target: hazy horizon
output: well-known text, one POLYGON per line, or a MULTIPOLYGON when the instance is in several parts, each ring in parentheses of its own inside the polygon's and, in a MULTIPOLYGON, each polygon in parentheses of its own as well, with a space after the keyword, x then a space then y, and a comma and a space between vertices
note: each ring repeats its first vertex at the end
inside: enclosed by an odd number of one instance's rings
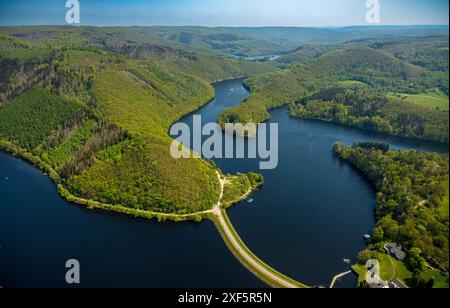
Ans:
POLYGON ((180 28, 231 28, 229 29, 237 28, 256 28, 254 29, 263 28, 295 28, 302 29, 300 28, 309 29, 331 29, 360 28, 383 28, 396 27, 400 28, 413 27, 450 27, 450 24, 413 24, 383 25, 363 25, 353 24, 341 26, 285 26, 281 25, 261 26, 218 26, 196 25, 161 25, 157 24, 151 25, 94 25, 84 24, 78 25, 56 24, 40 24, 28 25, 24 24, 20 25, 1 25, 0 23, 0 27, 6 28, 11 27, 83 27, 106 28, 124 28, 143 27, 180 28))
MULTIPOLYGON (((365 19, 367 13, 366 0, 322 0, 320 4, 312 1, 300 0, 267 0, 262 4, 257 0, 131 0, 79 0, 81 8, 81 26, 181 26, 216 27, 274 27, 337 28, 357 26, 369 26, 365 19)), ((371 26, 449 26, 449 2, 445 0, 380 0, 381 23, 371 26)), ((42 0, 38 2, 30 0, 0 0, 0 26, 56 25, 65 25, 66 6, 66 0, 42 0)))

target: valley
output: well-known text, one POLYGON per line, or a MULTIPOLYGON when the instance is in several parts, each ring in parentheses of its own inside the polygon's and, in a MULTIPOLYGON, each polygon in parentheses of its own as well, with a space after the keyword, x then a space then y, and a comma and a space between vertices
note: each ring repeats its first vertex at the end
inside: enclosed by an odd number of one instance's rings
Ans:
MULTIPOLYGON (((0 27, 0 148, 39 167, 54 183, 56 190, 44 176, 22 162, 2 154, 2 225, 7 226, 6 217, 20 225, 21 211, 31 211, 37 215, 31 226, 39 236, 49 235, 40 226, 51 222, 28 207, 18 189, 24 169, 49 196, 49 202, 68 209, 55 209, 53 205, 44 206, 45 212, 66 221, 68 215, 76 215, 70 228, 55 224, 62 234, 51 237, 45 243, 52 244, 76 229, 75 221, 89 221, 92 214, 97 224, 83 232, 82 239, 92 243, 89 237, 106 220, 112 235, 103 234, 112 246, 117 232, 112 229, 126 227, 122 239, 136 238, 131 251, 154 255, 153 250, 139 246, 145 241, 162 243, 149 230, 161 235, 168 232, 174 244, 185 230, 194 236, 196 229, 202 230, 203 241, 187 240, 198 251, 200 261, 185 254, 184 265, 147 270, 159 277, 166 275, 183 286, 221 286, 207 272, 215 272, 224 285, 241 286, 230 277, 238 275, 243 286, 258 287, 265 285, 244 273, 236 261, 224 260, 234 254, 239 261, 266 284, 277 287, 328 286, 333 276, 349 269, 341 260, 347 258, 361 266, 361 255, 377 252, 384 241, 396 240, 418 255, 419 259, 448 273, 448 189, 435 183, 448 181, 448 27, 356 27, 331 29, 315 28, 98 27, 32 26, 26 27, 0 27), (170 154, 172 139, 168 132, 174 123, 180 122, 192 126, 193 115, 202 115, 205 120, 220 123, 279 123, 280 166, 274 170, 260 170, 256 159, 174 159, 170 154), (220 258, 225 270, 214 270, 213 262, 205 261, 205 280, 192 273, 199 283, 176 279, 176 271, 202 266, 201 247, 211 245, 209 253, 215 256, 225 253, 209 218, 214 222, 231 251, 220 258), (405 181, 415 185, 394 188, 405 193, 388 201, 390 190, 379 183, 379 177, 397 179, 390 170, 384 170, 381 162, 389 161, 399 174, 415 174, 414 179, 406 177, 405 181), (158 221, 138 221, 138 226, 132 226, 133 219, 106 212, 115 212, 158 221), (375 243, 365 247, 362 236, 374 233, 375 243), (380 144, 388 144, 393 151, 386 153, 376 152, 380 144), (243 200, 250 192, 255 202, 246 207, 243 200), (359 155, 358 145, 369 146, 365 157, 359 155), (72 203, 84 205, 92 211, 73 208, 72 203), (8 214, 11 204, 19 206, 18 210, 8 214), (368 170, 361 168, 365 163, 373 166, 368 170), (362 170, 364 176, 350 165, 362 170), (413 43, 415 52, 408 49, 413 43)), ((36 277, 26 276, 12 280, 14 267, 0 269, 8 279, 0 282, 15 285, 35 285, 36 277)), ((410 286, 428 283, 432 275, 423 267, 408 276, 410 286)), ((46 198, 28 182, 29 200, 38 200, 41 207, 46 198)), ((23 226, 8 232, 4 242, 12 244, 23 231, 23 226)), ((94 266, 99 260, 84 249, 82 255, 94 266)), ((90 278, 89 285, 103 285, 106 281, 99 276, 90 278)), ((64 246, 54 258, 62 258, 71 252, 64 246)), ((151 282, 140 277, 138 285, 147 286, 151 282)), ((115 250, 103 248, 99 255, 115 250)), ((50 276, 49 285, 58 285, 50 276)), ((12 246, 9 255, 18 253, 12 246)), ((154 257, 163 262, 162 255, 154 257)))

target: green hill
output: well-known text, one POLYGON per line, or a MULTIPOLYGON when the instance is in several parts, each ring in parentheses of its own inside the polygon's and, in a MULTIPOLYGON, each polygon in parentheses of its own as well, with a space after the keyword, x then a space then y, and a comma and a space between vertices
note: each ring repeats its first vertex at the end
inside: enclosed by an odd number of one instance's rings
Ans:
POLYGON ((281 27, 147 27, 141 28, 140 32, 157 36, 166 40, 178 43, 189 48, 193 48, 226 54, 232 54, 246 57, 289 53, 301 46, 308 45, 317 45, 340 44, 356 40, 397 38, 401 36, 419 36, 448 35, 448 27, 442 26, 431 27, 421 26, 411 26, 409 27, 363 27, 327 28, 281 27))
POLYGON ((384 51, 400 59, 408 62, 412 64, 436 71, 448 72, 449 62, 449 36, 448 35, 434 35, 392 38, 383 40, 370 40, 366 42, 367 46, 375 49, 384 51))
MULTIPOLYGON (((54 175, 59 185, 79 197, 114 205, 122 205, 130 209, 185 214, 210 209, 218 199, 219 187, 215 168, 201 160, 173 160, 168 152, 171 139, 166 135, 170 125, 186 114, 205 104, 215 95, 209 82, 250 75, 245 84, 253 93, 245 102, 222 113, 218 121, 260 122, 267 119, 269 109, 290 103, 293 115, 330 121, 388 133, 433 140, 448 141, 448 112, 416 105, 404 100, 383 97, 380 92, 414 95, 434 89, 448 95, 448 78, 437 72, 407 62, 385 50, 356 46, 344 49, 336 45, 312 45, 317 40, 342 42, 349 38, 370 37, 373 33, 363 29, 237 28, 161 27, 84 27, 43 26, 39 27, 0 27, 0 62, 2 66, 0 77, 0 133, 3 145, 25 156, 54 175), (295 51, 277 61, 253 62, 229 58, 225 53, 252 55, 278 52, 280 45, 283 52, 295 51), (336 90, 336 96, 330 95, 328 90, 336 90)), ((388 30, 375 30, 377 37, 388 30)))
POLYGON ((220 116, 218 120, 222 125, 227 122, 257 123, 267 120, 269 116, 268 110, 288 104, 292 106, 292 115, 307 118, 320 119, 392 134, 438 141, 448 142, 448 112, 419 106, 394 99, 383 98, 386 102, 382 104, 373 104, 376 108, 354 114, 355 106, 351 107, 353 103, 350 96, 347 101, 338 101, 333 97, 313 97, 325 89, 354 88, 353 92, 363 84, 367 86, 366 92, 376 93, 395 92, 417 94, 438 87, 443 91, 448 91, 448 76, 445 81, 438 75, 374 49, 363 47, 353 47, 330 52, 310 62, 290 67, 282 71, 260 75, 248 79, 244 82, 252 94, 248 99, 239 105, 224 111, 220 116), (316 112, 311 112, 313 107, 316 112))
POLYGON ((32 149, 36 147, 46 139, 52 132, 63 124, 68 118, 73 116, 81 110, 83 105, 79 102, 62 98, 41 87, 35 87, 28 90, 0 109, 0 134, 17 144, 28 149, 32 149))
MULTIPOLYGON (((17 150, 42 166, 55 170, 61 178, 56 180, 77 197, 112 205, 121 205, 132 209, 166 213, 188 214, 209 210, 219 199, 219 185, 215 168, 202 160, 174 160, 168 151, 172 141, 167 134, 171 124, 209 101, 215 94, 209 82, 267 72, 275 69, 272 65, 236 60, 222 55, 209 49, 193 48, 151 33, 144 28, 133 27, 119 28, 42 26, 38 27, 12 27, 0 28, 0 60, 3 69, 0 76, 1 102, 5 105, 0 108, 0 135, 6 140, 25 149, 17 150)), ((216 37, 223 41, 227 37, 216 37)))
POLYGON ((334 150, 340 158, 359 169, 373 184, 377 191, 377 204, 376 208, 377 224, 373 232, 373 239, 369 249, 378 250, 386 242, 393 241, 402 244, 408 256, 406 260, 409 270, 419 277, 428 271, 425 261, 437 268, 447 272, 449 265, 449 248, 448 241, 449 237, 448 218, 441 210, 442 199, 448 199, 448 166, 449 162, 448 156, 410 151, 389 151, 385 148, 377 149, 380 145, 369 143, 361 143, 348 148, 336 143, 334 150))
POLYGON ((2 97, 4 106, 0 107, 0 137, 24 149, 17 150, 8 144, 9 149, 28 157, 51 173, 55 170, 59 176, 53 178, 77 197, 112 205, 121 205, 131 209, 173 214, 187 214, 209 210, 219 199, 219 184, 215 168, 201 159, 176 160, 171 157, 169 151, 172 140, 167 134, 170 125, 186 114, 200 107, 213 97, 214 91, 208 81, 249 75, 275 69, 265 64, 238 61, 216 55, 207 55, 185 50, 131 28, 122 29, 46 27, 5 28, 0 41, 0 60, 12 69, 2 72, 2 97))

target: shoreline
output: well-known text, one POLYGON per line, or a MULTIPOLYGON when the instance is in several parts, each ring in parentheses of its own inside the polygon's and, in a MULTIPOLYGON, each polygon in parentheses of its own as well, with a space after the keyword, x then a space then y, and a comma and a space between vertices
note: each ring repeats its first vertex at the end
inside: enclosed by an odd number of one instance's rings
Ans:
MULTIPOLYGON (((214 224, 225 244, 231 252, 245 268, 262 281, 273 288, 308 288, 307 286, 293 279, 288 277, 277 271, 262 261, 246 246, 233 227, 223 206, 222 201, 224 186, 226 178, 222 179, 222 174, 216 170, 221 189, 220 197, 218 201, 211 210, 186 214, 175 214, 161 213, 139 210, 125 207, 121 205, 115 205, 107 204, 74 196, 64 187, 58 174, 53 168, 41 159, 25 149, 21 148, 6 140, 0 138, 0 151, 8 155, 22 160, 29 165, 42 171, 44 176, 48 177, 52 181, 56 188, 60 197, 68 202, 77 206, 83 206, 89 210, 99 210, 121 214, 136 218, 142 218, 150 221, 155 218, 158 223, 167 221, 178 222, 186 222, 191 221, 200 223, 205 219, 210 219, 214 224)), ((243 195, 229 203, 225 206, 230 207, 240 202, 257 190, 257 187, 251 187, 243 195)))
MULTIPOLYGON (((68 202, 78 206, 83 206, 87 209, 92 210, 96 209, 123 214, 137 218, 142 218, 150 220, 155 219, 159 222, 169 221, 176 222, 182 222, 189 221, 200 222, 205 219, 209 218, 209 214, 214 210, 215 205, 209 210, 184 214, 170 213, 165 213, 141 210, 131 208, 120 205, 107 204, 90 199, 87 199, 73 195, 62 183, 61 179, 57 172, 48 164, 39 157, 28 151, 4 139, 0 139, 0 151, 4 152, 5 154, 22 160, 29 165, 42 171, 44 176, 48 177, 53 183, 60 197, 68 202)), ((250 188, 250 190, 243 196, 230 204, 230 206, 239 202, 256 190, 256 188, 250 188)))
MULTIPOLYGON (((89 210, 100 210, 120 214, 124 214, 130 217, 147 219, 149 221, 156 219, 158 223, 167 221, 178 222, 187 222, 189 221, 200 222, 204 219, 210 219, 214 224, 225 244, 231 252, 245 268, 262 281, 273 288, 307 288, 307 286, 284 275, 275 270, 255 256, 243 242, 232 225, 222 205, 223 189, 225 180, 222 180, 222 174, 216 170, 221 189, 220 197, 218 201, 211 210, 201 212, 186 214, 172 214, 152 212, 132 209, 119 205, 112 205, 103 203, 74 196, 62 185, 60 178, 56 171, 38 157, 4 139, 0 139, 0 151, 8 155, 21 160, 33 167, 42 171, 44 176, 48 177, 52 181, 56 188, 60 197, 70 203, 76 206, 83 206, 89 210)), ((247 192, 227 205, 229 207, 240 202, 253 192, 258 188, 251 187, 247 192)))
POLYGON ((126 207, 122 205, 115 205, 103 203, 94 200, 82 198, 74 195, 62 184, 60 177, 53 168, 36 156, 26 150, 15 145, 10 142, 0 138, 0 151, 5 152, 5 154, 18 158, 29 164, 29 165, 42 171, 46 177, 50 178, 55 186, 60 197, 68 202, 79 206, 83 206, 90 210, 97 209, 124 214, 137 218, 156 219, 160 222, 165 221, 181 222, 182 221, 200 221, 207 218, 207 213, 211 210, 186 214, 166 213, 154 212, 134 209, 126 207))
MULTIPOLYGON (((63 184, 59 175, 53 167, 38 156, 35 155, 30 151, 17 145, 0 135, 0 150, 12 156, 21 159, 32 166, 39 169, 44 172, 44 175, 50 178, 55 186, 61 198, 68 202, 79 206, 83 206, 91 210, 96 209, 128 215, 137 218, 142 218, 150 220, 155 219, 159 222, 168 221, 178 222, 189 221, 200 222, 204 219, 208 218, 208 214, 213 210, 214 206, 212 204, 210 210, 183 214, 171 213, 165 213, 141 210, 131 208, 118 204, 116 205, 103 203, 90 199, 79 197, 70 192, 63 184)), ((213 82, 207 82, 210 88, 212 89, 210 98, 205 102, 189 111, 171 124, 171 126, 175 123, 206 106, 214 100, 216 96, 214 85, 223 81, 215 81, 213 82)), ((225 80, 243 79, 247 77, 236 77, 225 80)), ((169 137, 170 126, 168 131, 166 132, 169 137)), ((219 169, 215 167, 216 172, 219 169)), ((202 159, 203 162, 207 163, 206 161, 202 159)))

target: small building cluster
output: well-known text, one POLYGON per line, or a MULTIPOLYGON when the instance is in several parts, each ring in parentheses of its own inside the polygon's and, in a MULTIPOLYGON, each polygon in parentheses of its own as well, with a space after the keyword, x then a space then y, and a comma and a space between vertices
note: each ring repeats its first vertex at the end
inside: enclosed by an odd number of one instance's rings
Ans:
POLYGON ((396 278, 389 283, 389 287, 393 289, 408 289, 408 287, 405 283, 400 280, 396 278))
POLYGON ((370 284, 369 282, 369 287, 372 289, 408 289, 408 287, 405 283, 398 279, 397 278, 389 282, 384 282, 381 278, 377 277, 375 279, 375 276, 370 284))
MULTIPOLYGON (((400 280, 396 278, 389 282, 384 281, 380 277, 373 274, 369 283, 369 288, 375 288, 380 289, 378 288, 387 289, 389 288, 394 289, 398 289, 409 288, 406 284, 400 280)), ((389 255, 393 256, 398 260, 402 261, 406 259, 407 255, 402 246, 396 243, 389 242, 384 245, 385 252, 389 255)), ((370 242, 371 238, 367 235, 363 237, 366 241, 366 243, 370 242)), ((368 268, 369 272, 372 269, 368 268)))
POLYGON ((394 256, 397 259, 401 261, 405 260, 406 256, 406 254, 403 250, 402 246, 400 244, 392 243, 386 243, 384 247, 385 250, 387 254, 394 256))

